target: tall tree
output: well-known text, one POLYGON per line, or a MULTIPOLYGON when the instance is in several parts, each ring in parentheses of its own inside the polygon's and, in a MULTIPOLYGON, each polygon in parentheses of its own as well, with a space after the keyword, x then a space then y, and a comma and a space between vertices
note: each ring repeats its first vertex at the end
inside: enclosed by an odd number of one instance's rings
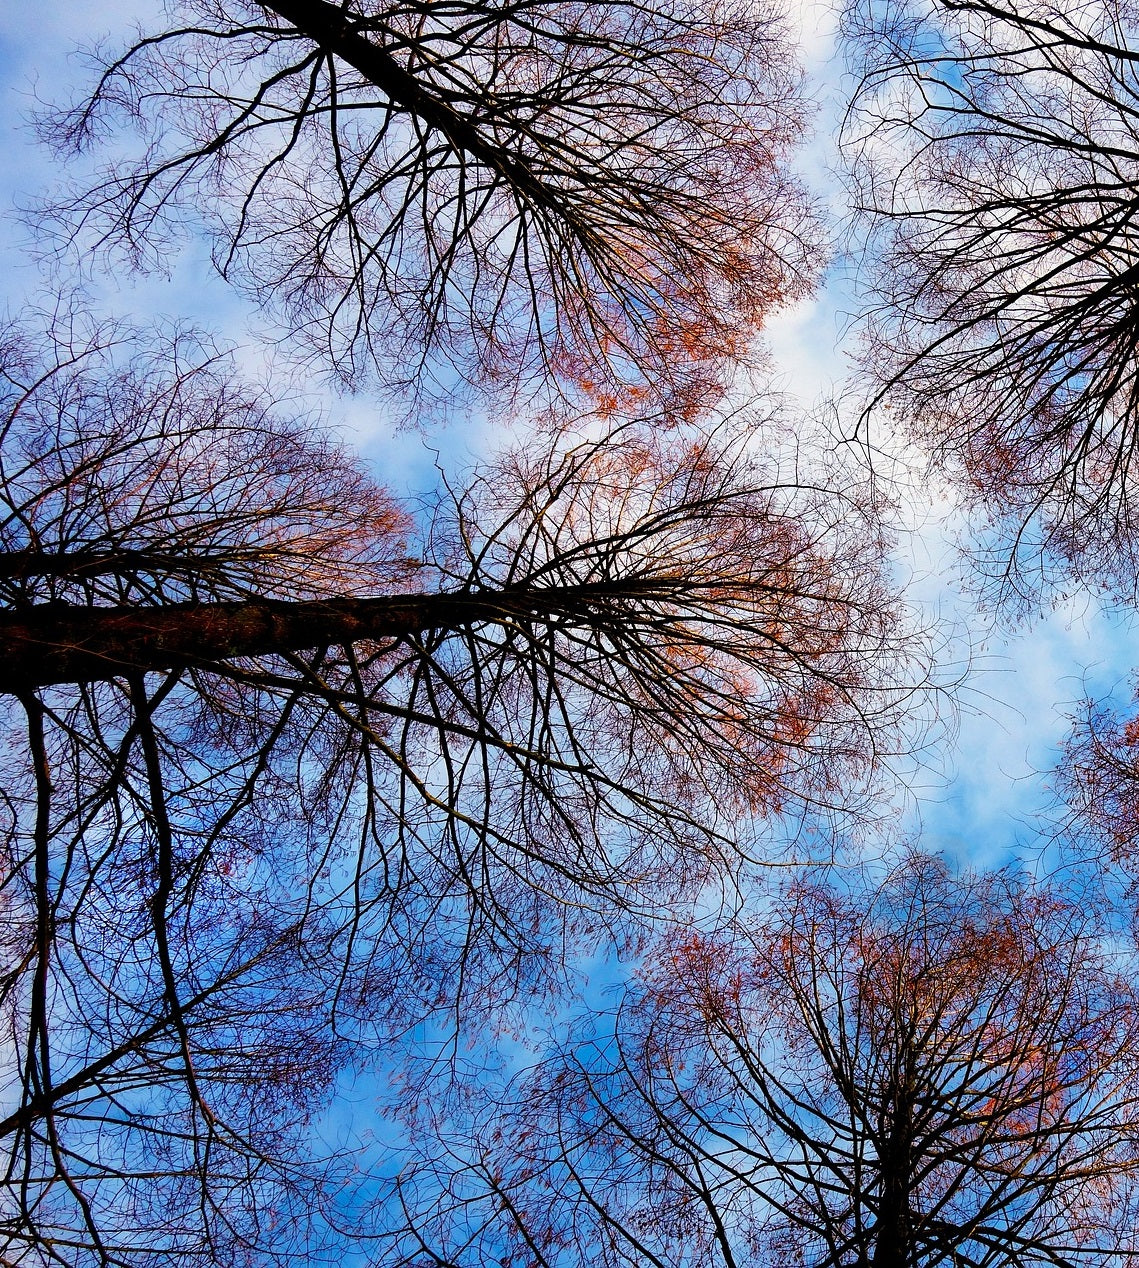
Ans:
POLYGON ((1134 463, 1139 405, 1137 364, 1135 191, 1139 181, 1139 42, 1133 7, 1094 0, 1058 4, 1043 0, 943 0, 928 6, 867 1, 849 6, 848 23, 863 79, 847 129, 860 200, 871 227, 874 293, 865 359, 876 393, 956 474, 966 497, 992 517, 1000 531, 997 564, 1031 593, 1050 569, 1097 579, 1132 601, 1139 597, 1134 463))
POLYGON ((676 391, 690 405, 721 379, 724 354, 740 353, 770 307, 804 292, 819 270, 820 236, 804 194, 781 164, 804 126, 794 48, 786 22, 770 4, 725 0, 697 8, 670 0, 563 3, 559 0, 327 3, 323 0, 186 0, 170 7, 169 24, 146 32, 120 54, 97 58, 98 84, 75 109, 45 117, 43 134, 63 151, 83 150, 125 122, 141 130, 140 144, 55 207, 66 234, 120 251, 135 264, 163 264, 172 228, 186 222, 209 230, 220 270, 280 313, 308 347, 345 377, 454 390, 474 379, 516 389, 550 377, 596 398, 676 391))
POLYGON ((648 432, 630 425, 594 438, 534 440, 473 476, 417 523, 340 448, 238 380, 225 357, 193 340, 57 325, 49 335, 9 330, 3 349, 4 420, 0 432, 0 690, 6 696, 4 946, 0 991, 15 1062, 0 1127, 9 1144, 8 1252, 73 1263, 223 1262, 308 1244, 333 1179, 328 1158, 306 1157, 298 1132, 361 1048, 427 1016, 474 1017, 559 981, 566 948, 638 931, 644 919, 746 863, 764 817, 849 804, 896 744, 920 674, 901 609, 891 594, 877 504, 866 487, 818 483, 747 448, 745 424, 648 432), (296 1237, 271 1233, 270 1209, 296 1237))
POLYGON ((405 1174, 394 1263, 476 1264, 495 1259, 527 1265, 810 1265, 815 1268, 1121 1264, 1134 1257, 1139 1101, 1136 994, 1101 945, 1089 916, 1063 892, 1002 874, 954 876, 939 860, 914 855, 882 881, 862 886, 804 881, 794 885, 769 915, 733 932, 665 938, 617 1014, 611 1034, 568 1045, 524 1078, 482 1136, 451 1141, 452 1155, 405 1174))

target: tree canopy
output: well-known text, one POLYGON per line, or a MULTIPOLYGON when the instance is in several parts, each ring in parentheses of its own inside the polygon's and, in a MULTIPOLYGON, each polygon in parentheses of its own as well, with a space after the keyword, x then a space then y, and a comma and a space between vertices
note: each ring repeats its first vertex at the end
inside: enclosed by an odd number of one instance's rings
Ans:
POLYGON ((1131 6, 1080 0, 1070 3, 950 0, 926 6, 868 1, 848 7, 852 55, 862 78, 846 127, 858 201, 871 243, 865 357, 873 402, 887 402, 1001 532, 994 565, 1030 595, 1053 575, 1091 577, 1135 602, 1136 522, 1133 469, 1137 418, 1134 193, 1136 178, 1139 39, 1131 6))
POLYGON ((723 378, 725 353, 743 357, 750 337, 773 306, 805 293, 820 271, 821 236, 810 205, 783 160, 803 129, 804 110, 790 25, 774 6, 749 0, 718 0, 697 10, 673 0, 516 0, 493 7, 455 0, 403 4, 189 0, 119 53, 97 55, 95 87, 72 109, 43 115, 42 134, 64 153, 93 148, 122 122, 135 129, 139 143, 55 203, 59 230, 82 250, 108 248, 135 265, 160 265, 175 229, 200 225, 213 237, 217 267, 281 315, 292 333, 341 376, 452 394, 481 381, 510 396, 552 379, 575 397, 617 399, 652 391, 691 409, 723 378))
MULTIPOLYGON (((834 427, 806 415, 765 371, 764 325, 818 287, 836 231, 798 153, 814 108, 799 65, 804 17, 769 0, 396 0, 177 0, 88 52, 70 99, 39 104, 34 127, 61 160, 60 181, 23 214, 40 235, 43 291, 0 325, 0 1035, 0 1262, 82 1268, 349 1263, 385 1268, 798 1265, 802 1268, 1122 1268, 1134 1258, 1139 1120, 1134 894, 1113 868, 1135 865, 1135 726, 1112 704, 1086 704, 1054 777, 1079 862, 1052 880, 1011 862, 980 871, 921 850, 897 772, 917 765, 944 695, 940 635, 914 614, 896 544, 916 489, 891 485, 834 427), (218 272, 278 324, 275 353, 248 356, 176 318, 126 322, 100 278, 167 269, 184 243, 206 241, 218 272), (468 463, 440 443, 433 488, 414 498, 298 401, 296 373, 426 429, 461 411, 501 433, 468 463), (611 978, 615 1008, 588 974, 611 978)), ((852 275, 865 339, 855 389, 866 425, 892 409, 899 431, 978 513, 1005 601, 1083 580, 1137 602, 1131 475, 1136 419, 1132 236, 1136 44, 1127 7, 951 0, 909 5, 866 0, 848 6, 842 37, 860 77, 845 114, 844 148, 864 261, 852 275)))
POLYGON ((1134 1135, 1139 1107, 1135 985, 1102 953, 1097 926, 1067 894, 1001 873, 952 875, 941 861, 914 854, 881 880, 838 884, 806 876, 789 886, 770 914, 709 935, 694 932, 661 940, 615 1013, 554 1053, 510 1087, 483 1125, 454 1133, 449 1169, 433 1159, 406 1171, 400 1201, 412 1218, 391 1263, 481 1264, 501 1257, 541 1265, 987 1265, 1124 1263, 1134 1252, 1134 1135))
POLYGON ((912 696, 925 679, 886 571, 885 544, 869 487, 812 484, 793 466, 749 453, 745 418, 663 434, 631 424, 525 442, 413 513, 341 447, 240 380, 225 356, 185 334, 163 340, 122 327, 79 330, 9 331, 0 473, 0 644, 11 741, 5 761, 8 1043, 18 1056, 7 1085, 11 1244, 76 1262, 264 1253, 255 1210, 281 1201, 302 1246, 320 1223, 337 1158, 307 1158, 302 1127, 347 1065, 417 1022, 464 1028, 565 981, 565 949, 639 937, 647 920, 762 861, 764 821, 781 813, 848 813, 903 742, 912 696))

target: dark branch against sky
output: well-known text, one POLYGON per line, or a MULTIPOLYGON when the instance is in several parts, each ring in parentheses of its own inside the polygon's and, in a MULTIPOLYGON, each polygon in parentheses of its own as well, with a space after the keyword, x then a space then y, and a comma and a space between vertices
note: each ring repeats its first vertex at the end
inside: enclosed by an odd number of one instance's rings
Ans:
MULTIPOLYGON (((1130 16, 1097 6, 849 5, 840 34, 859 83, 825 109, 813 141, 800 51, 811 15, 732 0, 677 2, 183 0, 111 34, 64 83, 39 86, 35 128, 56 158, 22 202, 44 266, 0 340, 0 701, 4 708, 0 962, 6 1198, 0 1204, 0 1258, 48 1266, 359 1262, 373 1268, 613 1265, 1123 1265, 1131 1254, 1138 1133, 1131 869, 1136 740, 1130 702, 1086 703, 1058 759, 1072 646, 1126 612, 1066 629, 1070 606, 1015 651, 1023 727, 1004 739, 959 636, 914 610, 916 593, 944 595, 947 549, 928 507, 942 493, 973 539, 951 566, 1008 618, 1095 577, 1123 604, 1131 590, 1132 174, 1130 16), (332 413, 401 411, 438 449, 435 488, 416 499, 297 404, 297 379, 332 413), (212 302, 148 281, 160 321, 127 326, 131 278, 207 259, 216 286, 239 293, 272 346, 237 351, 181 324, 185 300, 207 326, 212 302), (863 313, 859 380, 810 418, 833 358, 820 331, 846 307, 863 313), (865 261, 842 274, 836 202, 858 207, 865 261), (1013 823, 1013 799, 1043 810, 1042 768, 1059 760, 1065 809, 1013 823), (958 716, 963 779, 945 803, 921 797, 940 776, 958 716), (836 146, 841 113, 849 181, 802 177, 836 146), (1063 879, 1026 874, 1069 844, 1082 856, 1063 879), (941 572, 904 586, 926 541, 941 572), (494 450, 456 464, 457 434, 494 450), (807 351, 773 358, 805 320, 807 351)), ((994 620, 954 592, 965 622, 994 620)))

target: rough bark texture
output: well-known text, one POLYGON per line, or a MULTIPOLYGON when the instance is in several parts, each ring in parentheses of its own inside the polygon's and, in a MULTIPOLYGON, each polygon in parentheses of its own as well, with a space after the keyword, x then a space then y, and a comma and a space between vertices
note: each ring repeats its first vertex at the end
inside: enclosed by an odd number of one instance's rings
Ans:
POLYGON ((547 621, 571 612, 588 621, 600 605, 620 607, 622 598, 653 598, 633 582, 619 587, 601 584, 539 591, 389 595, 290 602, 267 599, 229 602, 176 604, 157 609, 46 604, 0 615, 0 693, 20 694, 45 685, 108 679, 119 675, 214 663, 237 657, 281 654, 356 642, 394 639, 438 629, 452 629, 476 623, 504 624, 517 619, 547 621))

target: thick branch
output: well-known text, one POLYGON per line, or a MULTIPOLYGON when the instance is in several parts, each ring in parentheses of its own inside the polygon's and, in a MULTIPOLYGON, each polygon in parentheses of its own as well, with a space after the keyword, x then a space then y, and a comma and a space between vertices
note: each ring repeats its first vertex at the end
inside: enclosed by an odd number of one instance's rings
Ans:
MULTIPOLYGON (((482 136, 472 120, 428 89, 385 50, 362 35, 343 8, 322 0, 260 0, 262 7, 280 16, 327 52, 353 67, 392 101, 413 113, 429 126, 440 132, 455 146, 502 176, 514 189, 532 203, 549 209, 554 201, 542 180, 525 164, 482 136)), ((559 213, 564 216, 566 209, 559 207, 559 213)))
POLYGON ((433 630, 454 629, 477 623, 503 624, 517 619, 546 621, 569 614, 590 619, 601 605, 611 609, 625 600, 678 599, 678 590, 658 582, 625 582, 496 592, 344 597, 307 601, 259 599, 201 604, 188 603, 159 608, 84 607, 56 603, 0 614, 0 693, 19 694, 44 685, 102 680, 127 674, 207 665, 238 657, 280 654, 361 641, 392 640, 433 630))

